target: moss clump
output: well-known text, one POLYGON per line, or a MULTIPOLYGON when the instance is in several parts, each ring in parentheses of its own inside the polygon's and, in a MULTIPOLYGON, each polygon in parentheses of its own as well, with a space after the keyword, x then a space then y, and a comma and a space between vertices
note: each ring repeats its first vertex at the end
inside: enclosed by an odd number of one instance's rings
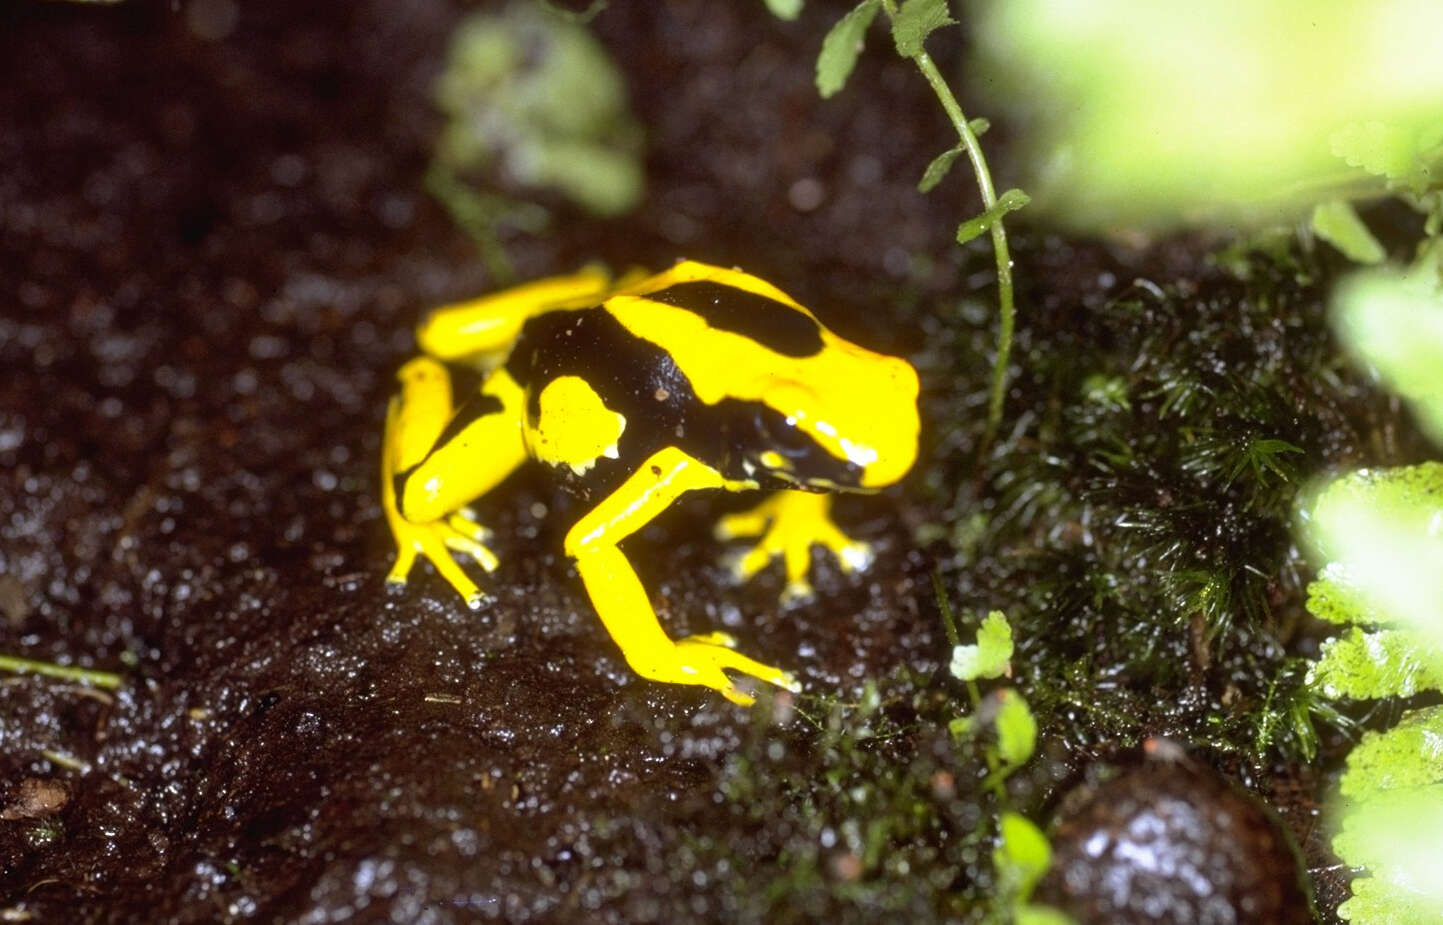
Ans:
MULTIPOLYGON (((975 470, 967 456, 980 428, 962 419, 950 438, 960 470, 940 481, 963 485, 952 497, 951 523, 969 525, 947 569, 971 606, 1006 610, 1022 640, 1016 661, 1019 682, 1043 722, 1082 747, 1135 742, 1148 734, 1167 733, 1266 765, 1279 749, 1292 758, 1312 754, 1317 744, 1310 717, 1332 711, 1304 687, 1299 647, 1309 644, 1302 610, 1305 564, 1290 535, 1296 493, 1313 475, 1362 459, 1420 451, 1381 442, 1397 413, 1344 361, 1327 328, 1320 297, 1309 281, 1328 274, 1310 255, 1292 252, 1285 263, 1252 258, 1244 280, 1219 270, 1159 286, 1123 253, 1065 249, 1028 270, 1042 293, 1078 292, 1078 300, 1039 299, 1025 315, 1017 386, 1010 397, 1013 434, 975 470)), ((1178 252, 1159 247, 1157 277, 1173 279, 1178 252)), ((983 351, 981 331, 967 344, 946 344, 938 350, 983 351)), ((980 382, 950 386, 980 392, 980 382)))

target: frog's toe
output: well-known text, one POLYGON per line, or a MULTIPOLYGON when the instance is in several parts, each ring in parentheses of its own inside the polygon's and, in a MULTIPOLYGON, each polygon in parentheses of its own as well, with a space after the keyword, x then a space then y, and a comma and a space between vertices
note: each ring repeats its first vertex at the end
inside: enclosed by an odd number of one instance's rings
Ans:
POLYGON ((734 703, 751 706, 755 697, 737 687, 727 672, 735 672, 794 692, 800 690, 800 685, 790 672, 757 661, 734 650, 735 641, 728 633, 714 632, 685 638, 676 642, 665 651, 653 651, 640 658, 628 658, 634 669, 643 676, 659 681, 704 686, 717 690, 734 703))
POLYGON ((795 606, 808 603, 816 597, 815 589, 804 577, 788 581, 780 596, 780 603, 785 607, 795 606))
POLYGON ((483 545, 493 537, 492 531, 478 522, 475 511, 468 507, 460 510, 447 518, 448 527, 458 535, 465 536, 483 545))
POLYGON ((766 568, 777 553, 761 542, 751 547, 726 553, 723 559, 724 566, 736 581, 741 582, 747 581, 766 568))
POLYGON ((410 546, 402 546, 398 551, 394 562, 385 580, 389 589, 396 590, 406 587, 409 574, 414 565, 416 557, 416 550, 410 546))
POLYGON ((446 582, 460 594, 470 609, 477 609, 484 599, 484 594, 458 563, 456 554, 465 555, 489 572, 499 564, 492 552, 473 538, 456 532, 446 520, 420 524, 402 523, 395 527, 398 546, 397 557, 386 579, 388 586, 395 588, 405 586, 419 556, 427 559, 446 582))
POLYGON ((872 544, 862 541, 850 540, 843 535, 838 534, 845 542, 839 546, 830 546, 837 557, 844 571, 851 572, 866 571, 875 560, 876 554, 872 544))
POLYGON ((755 697, 741 690, 728 681, 725 685, 717 688, 724 697, 733 703, 745 707, 749 707, 755 705, 755 697))
POLYGON ((739 652, 727 645, 720 645, 706 640, 719 635, 734 644, 734 640, 725 634, 709 634, 709 637, 694 637, 677 643, 678 654, 686 665, 708 680, 700 682, 720 690, 731 699, 734 693, 751 700, 749 696, 738 691, 722 671, 730 670, 794 692, 800 690, 800 685, 791 673, 780 668, 762 663, 739 652), (722 684, 714 683, 720 677, 722 684))
POLYGON ((719 518, 714 527, 713 532, 716 539, 726 541, 734 539, 756 537, 764 534, 774 518, 770 512, 759 509, 732 513, 719 518))
POLYGON ((453 532, 446 536, 444 542, 448 549, 467 555, 478 565, 488 572, 494 571, 499 566, 499 560, 486 546, 471 537, 453 532))
POLYGON ((730 649, 735 649, 738 641, 731 635, 723 631, 714 631, 710 633, 693 635, 679 640, 677 644, 692 643, 702 645, 720 646, 730 649))

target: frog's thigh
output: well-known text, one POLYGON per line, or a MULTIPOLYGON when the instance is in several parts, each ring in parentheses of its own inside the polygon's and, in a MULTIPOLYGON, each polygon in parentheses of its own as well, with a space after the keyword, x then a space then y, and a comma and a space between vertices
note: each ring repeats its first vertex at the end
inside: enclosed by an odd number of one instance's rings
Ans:
POLYGON ((520 409, 524 398, 519 387, 504 370, 497 370, 488 378, 482 391, 474 394, 452 414, 436 418, 441 402, 430 395, 418 396, 425 413, 417 413, 407 422, 409 396, 403 386, 399 426, 393 451, 396 462, 398 510, 405 519, 418 523, 440 520, 496 486, 527 458, 521 432, 520 409), (423 453, 417 454, 414 449, 429 435, 432 440, 423 453), (415 429, 414 435, 403 428, 408 424, 415 429))
POLYGON ((406 363, 398 372, 399 394, 392 399, 383 448, 383 466, 393 474, 412 468, 430 451, 452 413, 452 393, 449 373, 441 363, 428 357, 418 357, 406 363))

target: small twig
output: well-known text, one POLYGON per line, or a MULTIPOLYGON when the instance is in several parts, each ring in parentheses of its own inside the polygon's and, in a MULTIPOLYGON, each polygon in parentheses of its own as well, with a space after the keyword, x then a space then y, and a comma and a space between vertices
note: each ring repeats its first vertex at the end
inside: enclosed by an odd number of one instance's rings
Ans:
POLYGON ((6 655, 0 655, 0 671, 34 674, 115 690, 119 688, 123 682, 122 676, 118 674, 69 666, 6 655))

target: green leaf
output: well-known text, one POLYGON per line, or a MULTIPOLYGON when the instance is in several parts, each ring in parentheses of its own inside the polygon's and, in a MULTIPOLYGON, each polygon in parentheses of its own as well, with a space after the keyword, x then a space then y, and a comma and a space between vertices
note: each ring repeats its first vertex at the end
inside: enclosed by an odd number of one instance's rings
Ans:
POLYGON ((1357 877, 1350 884, 1352 896, 1338 906, 1338 914, 1343 920, 1364 925, 1437 925, 1443 915, 1443 906, 1427 897, 1418 897, 1401 890, 1391 882, 1374 877, 1357 877))
POLYGON ((1369 699, 1396 696, 1411 696, 1422 691, 1443 690, 1443 678, 1429 659, 1427 642, 1413 633, 1401 630, 1366 631, 1354 627, 1343 635, 1324 641, 1318 660, 1308 670, 1307 684, 1329 698, 1369 699))
POLYGON ((1131 406, 1128 391, 1128 381, 1120 376, 1111 376, 1101 373, 1093 373, 1086 377, 1081 386, 1082 400, 1110 410, 1130 410, 1131 406))
POLYGON ((1030 197, 1019 189, 1014 188, 1006 191, 1000 196, 994 206, 977 216, 961 224, 958 229, 956 238, 959 244, 965 244, 974 238, 988 231, 992 225, 999 221, 1007 214, 1026 206, 1030 201, 1030 197))
POLYGON ((994 850, 993 859, 999 878, 1010 886, 1015 885, 1015 896, 1026 898, 1046 871, 1051 861, 1050 845, 1045 835, 1034 823, 1017 813, 1009 810, 1001 813, 999 824, 999 843, 994 850))
POLYGON ((917 186, 919 192, 926 193, 936 187, 949 171, 958 156, 966 150, 963 146, 959 145, 941 153, 930 162, 917 186))
POLYGON ((1339 625, 1353 624, 1374 625, 1388 622, 1385 616, 1375 609, 1363 592, 1349 581, 1346 571, 1337 563, 1329 563, 1319 572, 1319 578, 1308 585, 1306 609, 1316 618, 1339 625))
POLYGON ((1394 624, 1415 637, 1416 653, 1405 653, 1406 637, 1397 634, 1345 643, 1336 655, 1330 655, 1339 677, 1355 674, 1341 660, 1348 660, 1358 672, 1385 670, 1407 687, 1434 686, 1443 670, 1443 530, 1443 463, 1428 462, 1413 466, 1355 472, 1328 483, 1303 519, 1309 538, 1323 556, 1336 564, 1327 577, 1357 591, 1372 613, 1388 618, 1371 622, 1394 624), (1413 663, 1426 662, 1431 668, 1431 679, 1417 674, 1413 663))
POLYGON ((765 0, 767 7, 773 15, 780 19, 788 21, 795 20, 799 15, 802 9, 804 0, 765 0))
POLYGON ((985 117, 976 117, 967 122, 968 129, 972 132, 974 138, 981 138, 990 128, 990 120, 985 117))
POLYGON ((897 50, 902 57, 914 58, 922 52, 924 42, 929 34, 939 28, 956 23, 948 13, 946 0, 904 0, 892 23, 892 31, 897 50))
POLYGON ((1410 789, 1443 784, 1443 707, 1435 706, 1409 711, 1391 730, 1366 732, 1361 740, 1347 756, 1346 769, 1339 783, 1339 792, 1345 799, 1360 801, 1384 791, 1410 789))
POLYGON ((1366 123, 1353 123, 1335 132, 1330 138, 1331 151, 1351 166, 1390 181, 1391 187, 1403 186, 1421 195, 1430 186, 1431 174, 1427 153, 1440 142, 1439 131, 1437 125, 1411 126, 1371 121, 1366 123))
POLYGON ((816 85, 821 96, 827 99, 842 89, 855 66, 859 54, 863 47, 864 35, 880 8, 881 0, 863 0, 832 27, 824 39, 816 67, 816 85))
POLYGON ((1245 472, 1249 472, 1260 485, 1266 485, 1270 474, 1284 481, 1292 481, 1293 474, 1286 463, 1281 460, 1283 455, 1304 453, 1303 449, 1281 439, 1271 438, 1248 439, 1227 474, 1226 481, 1230 484, 1245 472))
POLYGON ((1378 370, 1387 385, 1410 400, 1426 431, 1437 443, 1443 443, 1443 293, 1439 287, 1439 275, 1436 260, 1421 260, 1409 274, 1385 269, 1354 273, 1335 287, 1331 308, 1335 327, 1348 350, 1378 370))
POLYGON ((1060 910, 1053 907, 1024 903, 1016 906, 1013 911, 1013 925, 1075 925, 1075 920, 1060 910))
POLYGON ((436 81, 436 102, 447 118, 437 142, 433 165, 459 178, 490 172, 497 164, 506 164, 508 180, 522 187, 555 189, 597 214, 614 216, 635 207, 644 190, 642 128, 631 113, 623 75, 600 41, 569 13, 547 12, 555 8, 515 3, 499 15, 476 14, 466 17, 453 35, 446 68, 436 81))
POLYGON ((1341 199, 1333 199, 1315 205, 1311 218, 1311 226, 1314 233, 1331 244, 1351 260, 1365 264, 1378 264, 1386 258, 1385 250, 1358 216, 1350 203, 1341 199))
POLYGON ((951 671, 954 676, 962 680, 970 681, 982 678, 997 678, 1006 672, 1013 650, 1013 642, 1010 626, 1002 612, 994 610, 985 617, 979 628, 976 645, 959 645, 954 647, 951 671))
POLYGON ((1005 764, 1016 767, 1031 759, 1035 749, 1037 727, 1027 701, 1015 691, 1008 689, 998 692, 1000 703, 995 722, 998 734, 998 753, 1005 764))
POLYGON ((1379 792, 1345 809, 1338 834, 1332 840, 1332 848, 1349 867, 1367 867, 1370 876, 1352 881, 1353 897, 1338 909, 1343 918, 1360 923, 1438 922, 1443 919, 1443 784, 1379 792))

